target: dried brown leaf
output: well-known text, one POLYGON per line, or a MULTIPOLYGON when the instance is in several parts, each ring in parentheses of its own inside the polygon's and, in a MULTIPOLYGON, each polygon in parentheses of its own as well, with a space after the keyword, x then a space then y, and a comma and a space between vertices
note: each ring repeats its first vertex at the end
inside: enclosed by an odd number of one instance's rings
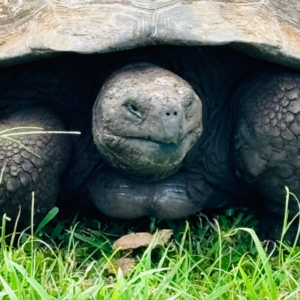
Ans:
POLYGON ((113 249, 118 249, 122 250, 131 249, 135 249, 143 246, 147 246, 151 243, 152 235, 152 234, 146 232, 143 232, 139 233, 133 233, 123 236, 116 241, 113 245, 113 249))
POLYGON ((164 229, 160 231, 159 232, 161 244, 162 245, 166 244, 170 239, 173 234, 173 230, 169 229, 164 229))
POLYGON ((169 229, 165 229, 157 232, 153 237, 153 247, 160 246, 164 246, 169 240, 173 234, 173 230, 169 229))
POLYGON ((173 230, 169 229, 164 229, 159 231, 158 231, 156 235, 154 236, 152 234, 145 232, 137 233, 133 233, 123 236, 116 241, 113 245, 113 249, 127 250, 128 249, 135 249, 144 246, 148 246, 151 242, 153 238, 155 237, 155 241, 153 241, 153 247, 160 245, 162 246, 167 243, 173 234, 173 230))
POLYGON ((114 259, 111 261, 112 265, 110 264, 107 265, 108 272, 113 274, 117 273, 118 269, 120 268, 122 271, 124 276, 129 276, 132 269, 136 263, 135 259, 133 258, 128 258, 124 257, 120 259, 114 259))

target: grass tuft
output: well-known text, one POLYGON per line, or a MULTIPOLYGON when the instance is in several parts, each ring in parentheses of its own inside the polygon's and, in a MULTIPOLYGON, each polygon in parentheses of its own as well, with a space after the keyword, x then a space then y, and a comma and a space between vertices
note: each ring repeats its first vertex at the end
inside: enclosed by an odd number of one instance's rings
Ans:
MULTIPOLYGON (((29 232, 6 234, 5 229, 8 216, 3 215, 0 261, 0 299, 65 300, 69 299, 84 300, 98 300, 102 299, 125 300, 180 300, 206 300, 249 299, 253 300, 300 299, 300 248, 294 243, 284 242, 284 236, 291 224, 286 216, 284 220, 281 240, 276 242, 261 242, 256 234, 257 220, 250 210, 239 208, 224 209, 221 214, 210 217, 203 214, 189 218, 189 220, 163 221, 152 219, 144 219, 137 221, 123 222, 112 219, 107 224, 78 213, 68 220, 60 220, 58 209, 54 208, 34 230, 34 215, 32 214, 32 225, 29 232), (155 235, 149 246, 131 250, 113 250, 113 243, 121 236, 128 233, 146 231, 155 235), (173 229, 175 238, 166 244, 160 244, 156 242, 158 230, 173 229), (121 262, 130 261, 132 268, 126 270, 116 266, 116 261, 121 262), (19 242, 13 242, 17 236, 19 242), (271 251, 266 250, 266 244, 271 251)), ((290 198, 296 199, 294 195, 287 190, 287 198, 286 215, 290 198)))

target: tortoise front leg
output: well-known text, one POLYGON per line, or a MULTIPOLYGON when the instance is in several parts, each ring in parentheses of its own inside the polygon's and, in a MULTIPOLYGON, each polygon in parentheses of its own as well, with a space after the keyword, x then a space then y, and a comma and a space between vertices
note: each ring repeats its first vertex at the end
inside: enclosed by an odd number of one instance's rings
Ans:
POLYGON ((154 217, 160 219, 173 219, 184 218, 199 211, 204 207, 210 207, 217 203, 221 206, 228 202, 228 195, 214 188, 207 183, 201 174, 185 171, 180 172, 161 181, 152 183, 146 183, 134 180, 124 175, 113 169, 99 172, 96 177, 89 185, 90 197, 93 202, 98 209, 107 215, 114 217, 125 219, 130 219, 145 216, 154 217))
MULTIPOLYGON (((3 172, 3 180, 0 190, 0 211, 1 215, 5 213, 10 217, 15 219, 21 207, 21 216, 20 223, 22 227, 26 225, 30 224, 30 217, 32 201, 32 192, 35 191, 35 223, 37 223, 55 204, 59 188, 59 179, 61 174, 64 170, 69 159, 71 148, 71 141, 69 137, 65 135, 53 134, 40 134, 18 135, 0 138, 0 168, 3 172)), ((21 127, 37 127, 46 130, 63 131, 65 127, 55 112, 48 108, 40 106, 33 106, 26 108, 22 108, 10 114, 6 114, 0 121, 0 131, 16 128, 5 133, 27 132, 31 130, 25 128, 19 129, 15 129, 21 127)))
MULTIPOLYGON (((300 75, 292 72, 286 72, 270 71, 253 77, 243 84, 235 100, 237 109, 235 112, 235 135, 234 146, 237 171, 238 175, 254 187, 266 198, 265 205, 267 209, 274 213, 283 216, 285 209, 285 205, 286 185, 300 199, 300 79, 300 75)), ((293 216, 298 212, 298 206, 296 202, 291 200, 289 210, 293 216)))

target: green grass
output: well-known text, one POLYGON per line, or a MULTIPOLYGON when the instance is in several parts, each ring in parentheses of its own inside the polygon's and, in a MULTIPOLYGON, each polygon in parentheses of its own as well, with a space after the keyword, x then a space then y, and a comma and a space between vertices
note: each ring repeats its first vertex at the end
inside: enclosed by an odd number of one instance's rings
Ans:
MULTIPOLYGON (((254 230, 258 223, 255 215, 246 209, 240 208, 223 209, 220 214, 211 216, 201 215, 184 220, 166 222, 147 218, 125 222, 107 218, 105 224, 78 213, 67 219, 60 217, 56 208, 50 212, 39 226, 33 226, 24 232, 5 235, 6 222, 11 222, 7 216, 3 216, 0 261, 0 299, 44 299, 104 299, 123 300, 201 299, 209 300, 220 299, 270 299, 300 299, 300 247, 283 241, 261 243, 254 230), (113 250, 112 245, 119 237, 130 232, 146 231, 155 234, 159 229, 174 229, 174 237, 163 246, 155 246, 155 241, 148 246, 132 250, 113 250), (135 266, 125 276, 120 268, 116 268, 115 261, 123 257, 135 259, 135 266)), ((283 228, 283 237, 289 225, 286 217, 283 228)), ((287 205, 291 198, 287 196, 287 205)))

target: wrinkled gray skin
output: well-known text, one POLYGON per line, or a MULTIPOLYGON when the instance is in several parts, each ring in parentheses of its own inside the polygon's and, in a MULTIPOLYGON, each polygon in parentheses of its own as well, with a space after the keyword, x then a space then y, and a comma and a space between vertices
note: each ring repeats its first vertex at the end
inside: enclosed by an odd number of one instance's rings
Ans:
MULTIPOLYGON (((65 57, 12 68, 0 72, 1 131, 11 127, 34 126, 55 130, 78 130, 82 132, 81 137, 30 135, 2 141, 0 145, 0 167, 4 169, 4 182, 0 196, 0 210, 15 218, 20 204, 25 217, 21 220, 25 225, 31 202, 31 190, 36 192, 36 216, 42 216, 55 204, 57 196, 62 207, 89 205, 85 199, 90 199, 98 209, 110 216, 128 219, 147 216, 165 219, 173 219, 185 217, 206 207, 213 208, 228 205, 264 206, 268 214, 262 218, 265 231, 271 233, 280 228, 269 218, 284 215, 285 185, 300 197, 300 77, 298 73, 221 48, 155 47, 131 52, 87 57, 65 57), (110 65, 117 60, 133 60, 111 70, 110 65), (153 58, 160 58, 157 64, 149 64, 153 58), (136 54, 139 58, 139 64, 133 61, 136 54)), ((290 212, 295 213, 297 209, 295 203, 291 201, 290 212)))
POLYGON ((171 180, 164 180, 178 171, 181 166, 186 155, 199 138, 202 132, 202 105, 200 99, 188 83, 173 73, 154 65, 142 63, 130 65, 114 73, 105 83, 94 105, 93 114, 93 134, 95 142, 100 153, 115 170, 119 170, 130 178, 128 178, 116 172, 109 172, 98 176, 98 184, 90 187, 92 199, 97 207, 106 214, 117 217, 134 218, 145 215, 150 215, 159 218, 179 218, 190 214, 197 210, 197 206, 188 195, 188 183, 182 175, 173 176, 171 180), (105 190, 105 195, 97 196, 101 189, 105 190), (106 187, 108 181, 110 188, 106 187))
POLYGON ((200 99, 189 84, 175 74, 151 64, 132 64, 114 73, 105 83, 94 105, 93 122, 93 133, 95 142, 101 155, 112 167, 121 171, 133 179, 149 182, 162 180, 177 172, 181 165, 187 153, 199 138, 202 132, 202 105, 200 99))

